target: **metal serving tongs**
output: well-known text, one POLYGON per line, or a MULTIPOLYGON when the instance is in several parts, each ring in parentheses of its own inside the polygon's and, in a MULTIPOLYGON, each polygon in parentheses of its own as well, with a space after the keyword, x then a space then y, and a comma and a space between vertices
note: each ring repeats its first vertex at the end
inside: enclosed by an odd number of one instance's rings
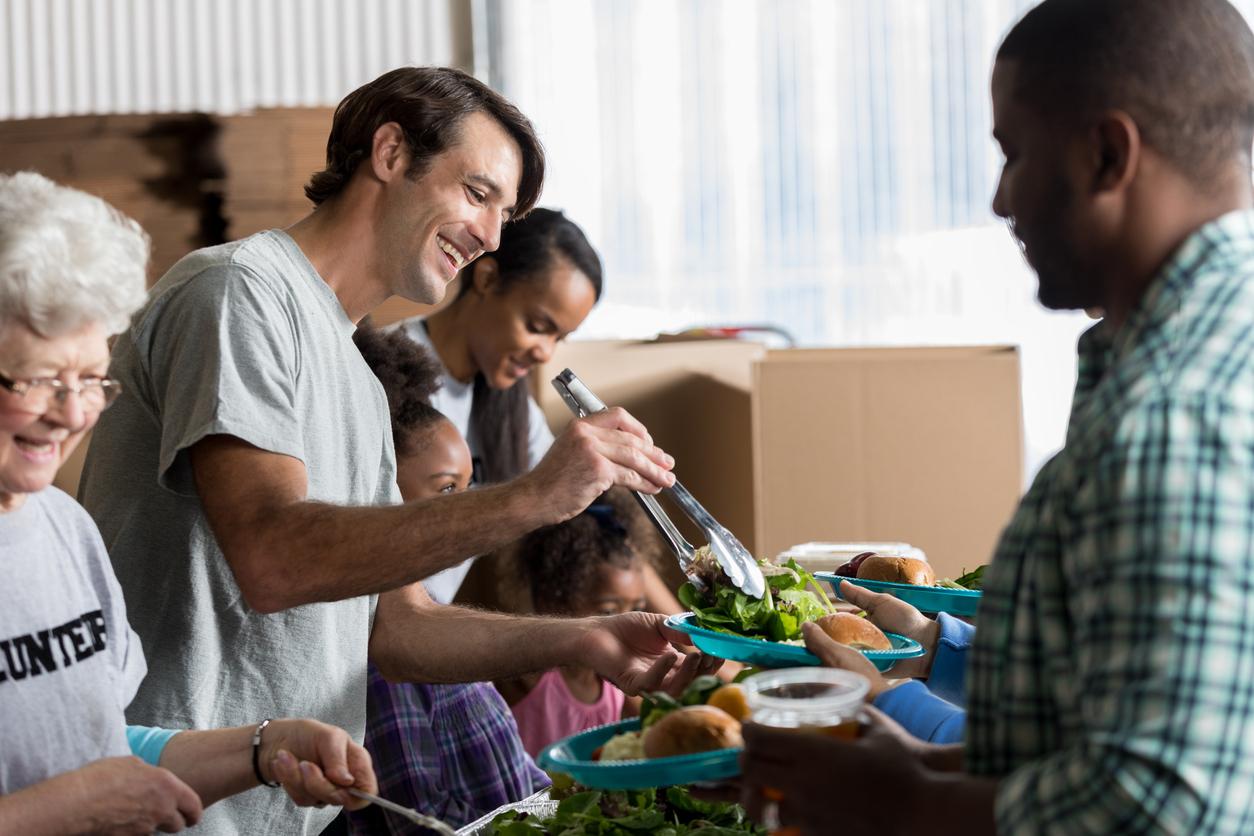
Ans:
MULTIPOLYGON (((664 489, 707 538, 710 550, 733 585, 752 597, 761 598, 766 592, 765 580, 756 560, 734 535, 705 509, 677 479, 672 487, 664 489)), ((706 586, 693 569, 695 549, 685 539, 653 495, 634 492, 641 505, 674 552, 685 575, 699 588, 706 586)), ((564 369, 551 383, 575 415, 581 417, 605 410, 607 406, 569 369, 564 369)))
POLYGON ((366 800, 411 822, 445 836, 457 836, 456 832, 451 826, 437 818, 432 817, 366 792, 353 788, 348 788, 347 792, 356 797, 366 800))

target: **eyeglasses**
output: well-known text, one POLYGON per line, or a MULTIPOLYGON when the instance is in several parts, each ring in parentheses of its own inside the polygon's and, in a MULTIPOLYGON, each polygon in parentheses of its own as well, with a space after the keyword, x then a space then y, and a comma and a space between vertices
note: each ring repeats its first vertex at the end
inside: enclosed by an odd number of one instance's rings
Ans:
POLYGON ((21 409, 36 414, 43 414, 55 402, 58 408, 63 408, 70 393, 78 396, 84 409, 102 412, 116 401, 122 390, 121 382, 111 378, 89 378, 72 385, 55 378, 38 378, 27 380, 14 380, 0 374, 0 387, 17 396, 21 401, 21 409))

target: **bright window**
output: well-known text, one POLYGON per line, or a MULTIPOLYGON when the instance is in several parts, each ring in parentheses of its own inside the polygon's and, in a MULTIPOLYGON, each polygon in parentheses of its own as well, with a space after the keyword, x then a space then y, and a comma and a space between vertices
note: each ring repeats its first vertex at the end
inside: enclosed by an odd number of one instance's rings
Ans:
POLYGON ((593 237, 607 263, 607 294, 580 336, 637 336, 695 324, 772 322, 791 331, 802 345, 857 345, 1015 343, 1022 348, 1027 467, 1030 474, 1061 445, 1074 381, 1076 338, 1091 322, 1083 314, 1046 312, 1035 301, 1036 280, 989 205, 1002 159, 991 135, 988 77, 997 45, 1007 29, 1032 3, 1025 0, 781 0, 775 2, 611 0, 488 0, 490 80, 536 121, 552 165, 543 203, 565 209, 593 237))

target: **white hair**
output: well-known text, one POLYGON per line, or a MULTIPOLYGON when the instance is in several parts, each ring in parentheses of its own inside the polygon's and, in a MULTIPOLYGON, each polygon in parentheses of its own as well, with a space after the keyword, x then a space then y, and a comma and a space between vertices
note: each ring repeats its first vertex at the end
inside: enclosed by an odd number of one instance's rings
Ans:
POLYGON ((124 331, 132 314, 143 304, 146 296, 146 272, 150 247, 149 238, 140 225, 99 198, 56 183, 35 172, 0 175, 0 329, 12 323, 22 323, 44 338, 55 338, 97 323, 110 335, 124 331))

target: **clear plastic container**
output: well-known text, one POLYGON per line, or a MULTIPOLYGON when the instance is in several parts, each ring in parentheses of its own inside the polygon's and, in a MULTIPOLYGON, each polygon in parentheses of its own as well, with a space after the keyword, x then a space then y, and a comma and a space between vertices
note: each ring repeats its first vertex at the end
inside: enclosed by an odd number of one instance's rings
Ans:
POLYGON ((859 554, 866 552, 875 552, 879 554, 914 558, 927 562, 927 557, 922 550, 907 543, 897 542, 840 543, 835 542, 810 542, 796 545, 778 554, 776 562, 783 563, 792 558, 809 572, 834 572, 859 554))
POLYGON ((812 731, 843 738, 855 738, 864 719, 863 704, 871 684, 866 678, 853 672, 830 668, 806 667, 766 671, 749 677, 743 683, 751 720, 769 727, 812 731))

